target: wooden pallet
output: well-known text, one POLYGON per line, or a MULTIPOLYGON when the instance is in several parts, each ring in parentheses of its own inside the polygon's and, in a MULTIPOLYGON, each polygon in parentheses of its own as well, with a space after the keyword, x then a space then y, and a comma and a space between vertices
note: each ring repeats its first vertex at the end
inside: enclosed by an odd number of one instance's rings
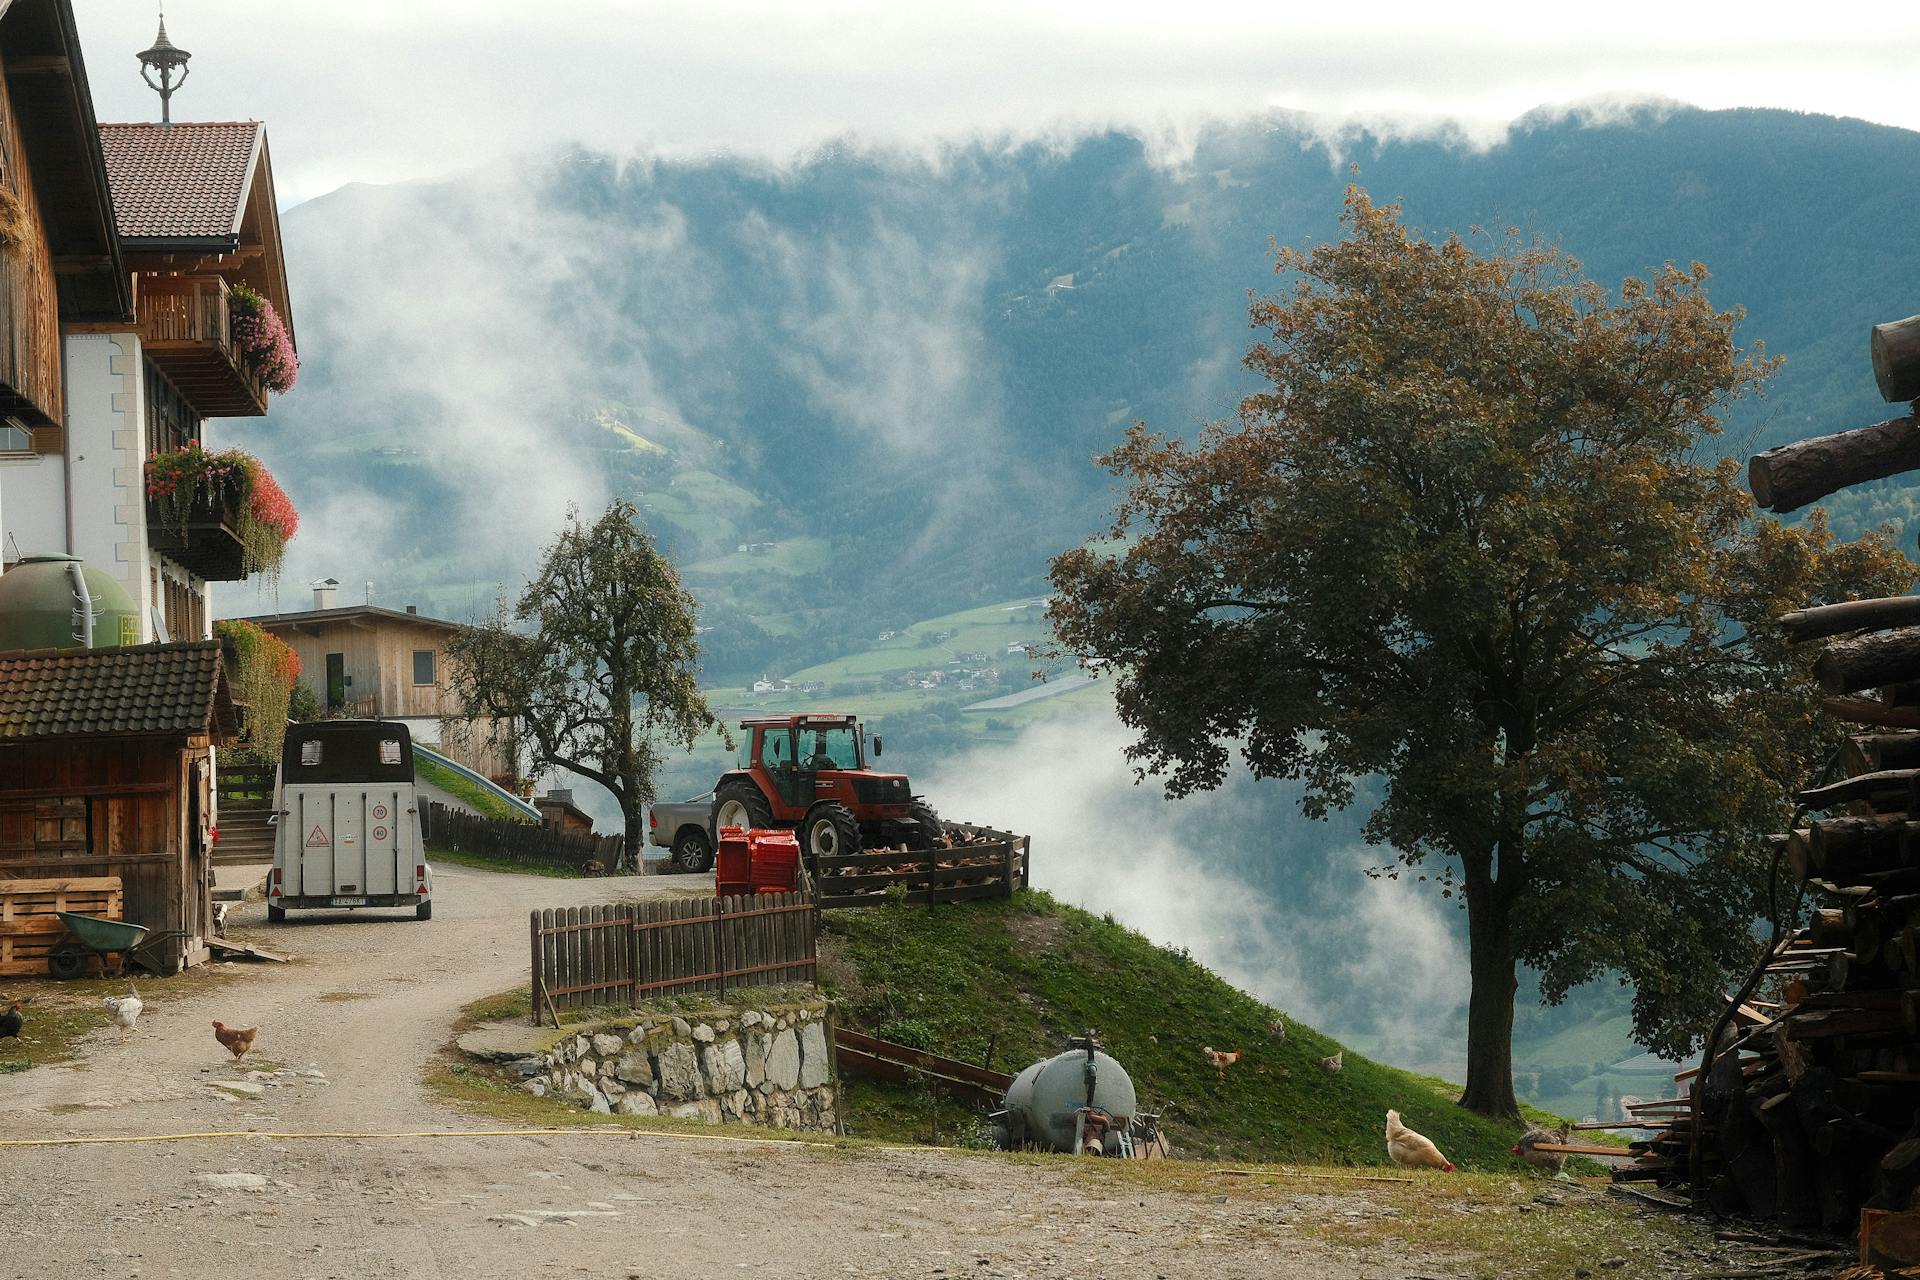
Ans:
POLYGON ((56 913, 64 911, 116 920, 123 919, 123 883, 119 876, 24 880, 0 880, 0 977, 46 974, 46 955, 68 932, 56 913))

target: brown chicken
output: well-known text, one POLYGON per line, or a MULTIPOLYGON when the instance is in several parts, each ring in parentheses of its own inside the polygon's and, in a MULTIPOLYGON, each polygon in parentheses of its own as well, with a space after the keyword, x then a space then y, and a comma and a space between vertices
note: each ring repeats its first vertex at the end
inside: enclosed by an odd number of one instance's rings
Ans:
POLYGON ((1203 1052, 1209 1064, 1213 1066, 1219 1078, 1225 1079, 1226 1068, 1237 1062, 1241 1056, 1241 1052, 1237 1050, 1229 1052, 1215 1050, 1209 1046, 1204 1046, 1203 1052))
POLYGON ((1448 1172, 1454 1171, 1455 1167, 1428 1138, 1404 1126, 1396 1109, 1386 1112, 1386 1139, 1388 1152, 1394 1164, 1409 1168, 1433 1168, 1448 1172))
POLYGON ((231 1052, 236 1059, 243 1057, 253 1045, 257 1028, 240 1029, 227 1027, 218 1020, 213 1020, 212 1025, 216 1040, 231 1052))

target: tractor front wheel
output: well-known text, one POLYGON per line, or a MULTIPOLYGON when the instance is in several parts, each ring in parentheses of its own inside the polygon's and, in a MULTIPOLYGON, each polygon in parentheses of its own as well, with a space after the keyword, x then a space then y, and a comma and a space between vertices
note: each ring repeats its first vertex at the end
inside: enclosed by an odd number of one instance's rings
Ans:
POLYGON ((851 810, 838 802, 820 804, 808 814, 802 825, 800 841, 802 852, 810 868, 817 869, 821 859, 857 855, 862 847, 859 825, 851 810))
POLYGON ((771 806, 760 790, 750 783, 734 782, 721 786, 716 793, 714 824, 716 837, 721 829, 731 826, 745 830, 770 828, 774 826, 771 806))

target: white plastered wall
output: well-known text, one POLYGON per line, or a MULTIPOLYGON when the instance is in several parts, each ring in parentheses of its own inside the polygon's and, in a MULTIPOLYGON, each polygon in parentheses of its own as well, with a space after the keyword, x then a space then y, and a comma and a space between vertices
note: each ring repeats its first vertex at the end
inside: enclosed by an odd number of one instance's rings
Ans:
POLYGON ((67 553, 65 458, 57 453, 29 457, 0 459, 0 562, 9 564, 22 556, 67 553))
POLYGON ((143 641, 152 641, 151 616, 153 606, 143 473, 146 440, 144 386, 140 341, 137 333, 88 333, 66 334, 67 448, 71 462, 74 545, 71 553, 120 580, 138 606, 143 641))

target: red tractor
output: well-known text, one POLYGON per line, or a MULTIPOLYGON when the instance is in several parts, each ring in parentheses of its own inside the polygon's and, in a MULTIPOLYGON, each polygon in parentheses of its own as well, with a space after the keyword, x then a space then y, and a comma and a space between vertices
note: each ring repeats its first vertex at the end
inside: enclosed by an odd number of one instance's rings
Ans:
MULTIPOLYGON (((743 722, 739 768, 724 775, 714 788, 714 835, 723 827, 796 829, 803 857, 812 866, 819 858, 858 854, 861 850, 905 846, 916 850, 931 847, 943 833, 935 810, 912 794, 905 775, 876 773, 867 766, 865 728, 849 715, 802 714, 754 718, 743 722)), ((872 739, 873 757, 881 755, 881 739, 872 739)))

